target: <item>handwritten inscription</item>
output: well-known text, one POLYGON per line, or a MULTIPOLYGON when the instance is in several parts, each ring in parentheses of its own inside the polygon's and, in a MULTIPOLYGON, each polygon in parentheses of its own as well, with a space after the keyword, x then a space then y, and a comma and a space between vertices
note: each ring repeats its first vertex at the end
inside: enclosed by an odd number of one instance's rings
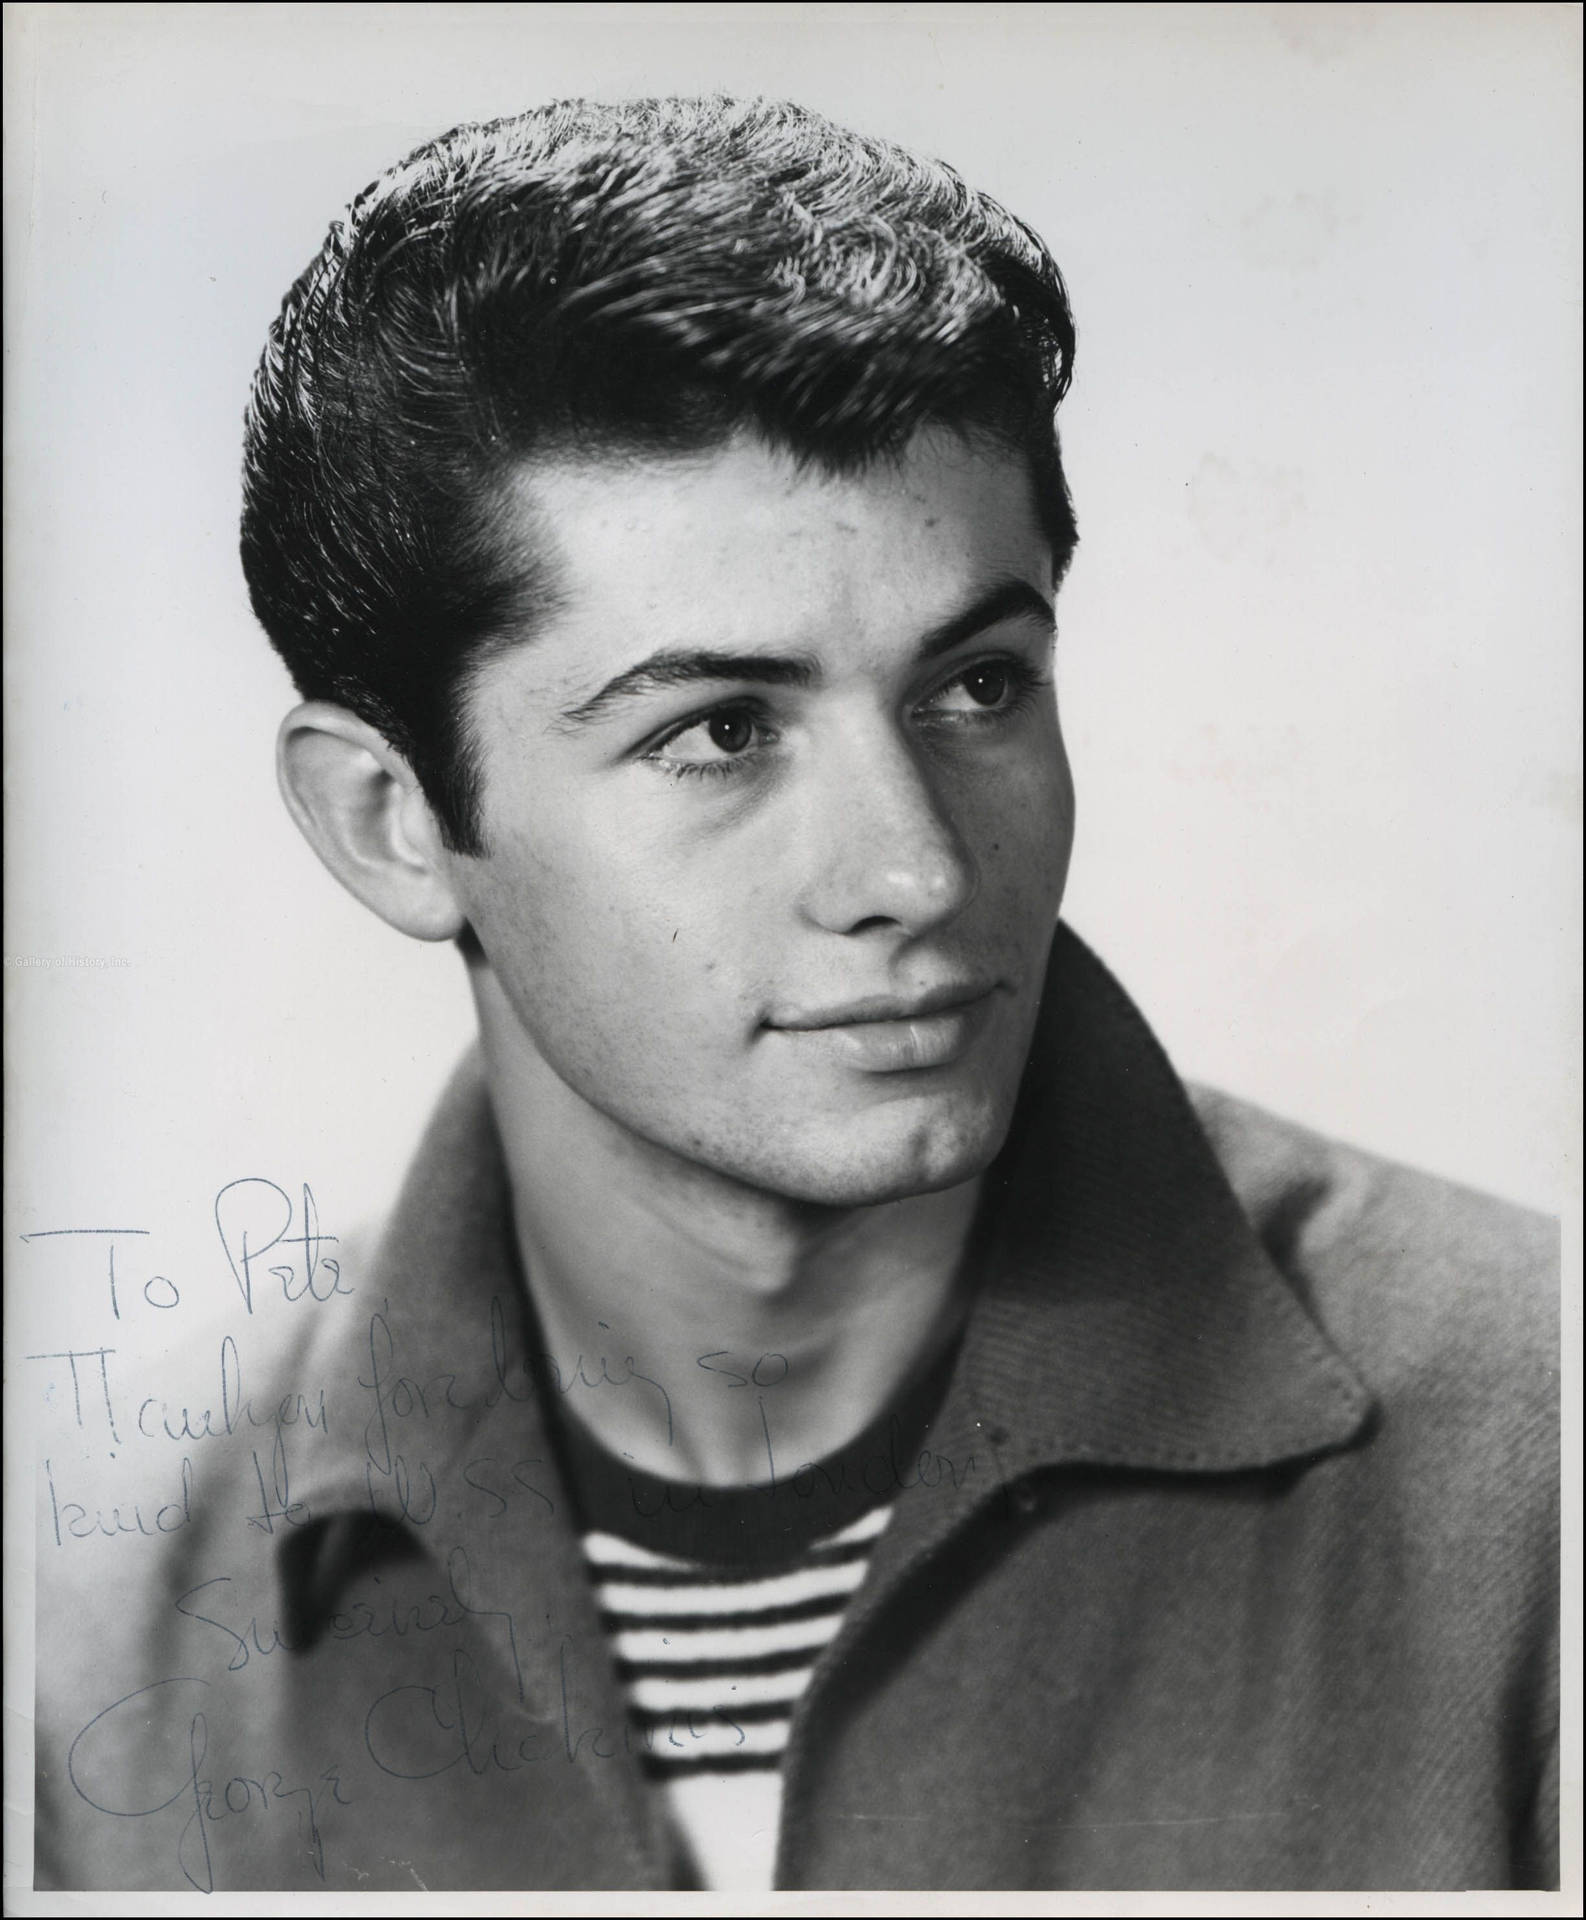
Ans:
POLYGON ((161 1434, 172 1441, 189 1442, 233 1436, 243 1428, 303 1426, 326 1431, 329 1418, 324 1390, 289 1391, 260 1411, 243 1392, 241 1362, 236 1339, 228 1333, 220 1342, 217 1367, 218 1381, 216 1397, 206 1406, 176 1405, 150 1394, 139 1405, 136 1420, 138 1434, 151 1439, 161 1434))
MULTIPOLYGON (((208 1892, 246 1877, 245 1860, 297 1861, 317 1883, 362 1873, 355 1861, 328 1875, 342 1810, 449 1777, 479 1792, 524 1770, 629 1762, 656 1739, 683 1747, 733 1724, 630 1727, 610 1686, 609 1654, 567 1523, 551 1434, 537 1408, 586 1396, 643 1398, 670 1442, 700 1395, 739 1397, 763 1427, 766 1489, 810 1499, 961 1486, 982 1468, 976 1458, 881 1444, 869 1458, 817 1465, 778 1456, 776 1407, 795 1366, 785 1354, 720 1347, 667 1369, 633 1353, 605 1322, 586 1351, 557 1355, 537 1349, 518 1297, 498 1295, 449 1337, 443 1314, 404 1318, 403 1303, 361 1293, 311 1189, 252 1176, 222 1185, 192 1238, 209 1258, 166 1259, 149 1227, 50 1227, 22 1239, 97 1303, 98 1322, 75 1321, 27 1356, 40 1430, 41 1606, 67 1614, 77 1593, 112 1596, 95 1620, 119 1621, 80 1665, 40 1675, 67 1703, 42 1733, 75 1812, 145 1833, 170 1881, 208 1892), (581 1595, 571 1617, 547 1609, 549 1593, 581 1595), (542 1555, 560 1554, 559 1586, 542 1580, 542 1555)), ((629 1482, 637 1516, 712 1504, 711 1489, 638 1477, 629 1482)))
POLYGON ((193 1479, 191 1460, 184 1456, 181 1463, 179 1489, 171 1500, 152 1508, 147 1515, 139 1502, 93 1507, 61 1496, 51 1460, 46 1457, 44 1464, 54 1541, 59 1548, 69 1540, 81 1540, 97 1535, 108 1538, 132 1533, 148 1538, 177 1531, 191 1523, 193 1479))
POLYGON ((299 1837, 307 1844, 319 1878, 324 1878, 324 1855, 318 1815, 327 1798, 347 1806, 335 1762, 323 1769, 313 1781, 290 1784, 281 1770, 269 1768, 218 1780, 205 1772, 211 1732, 203 1706, 212 1684, 199 1676, 174 1676, 134 1690, 97 1713, 72 1740, 67 1757, 67 1774, 77 1795, 93 1809, 121 1820, 144 1820, 178 1807, 189 1811, 176 1839, 176 1864, 187 1883, 203 1893, 215 1892, 216 1880, 210 1833, 214 1825, 247 1817, 293 1816, 299 1837), (173 1753, 156 1755, 152 1779, 146 1772, 137 1804, 125 1805, 125 1778, 112 1762, 125 1740, 124 1724, 170 1718, 173 1699, 179 1702, 173 1719, 181 1737, 173 1753))
POLYGON ((254 1313, 256 1280, 265 1275, 278 1282, 284 1298, 292 1303, 306 1298, 321 1303, 339 1292, 351 1293, 342 1280, 339 1261, 323 1252, 337 1237, 321 1233, 312 1188, 303 1184, 300 1212, 286 1191, 267 1179, 252 1177, 228 1183, 216 1196, 213 1215, 220 1242, 247 1313, 254 1313))

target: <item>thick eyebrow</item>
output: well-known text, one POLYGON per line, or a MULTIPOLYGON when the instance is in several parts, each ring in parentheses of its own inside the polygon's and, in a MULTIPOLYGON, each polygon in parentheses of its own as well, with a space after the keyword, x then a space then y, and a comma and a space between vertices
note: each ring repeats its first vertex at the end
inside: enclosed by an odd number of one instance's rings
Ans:
POLYGON ((932 659, 990 628, 1016 618, 1032 619, 1048 632, 1054 625, 1054 610, 1050 601, 1025 580, 1014 578, 995 586, 964 611, 932 629, 922 637, 917 653, 920 662, 932 659))
POLYGON ((561 713, 560 724, 575 728, 601 718, 624 699, 648 695, 699 682, 746 681, 760 684, 809 686, 819 677, 816 662, 810 657, 728 653, 708 650, 662 650, 618 674, 587 700, 561 713))
MULTIPOLYGON (((727 682, 806 687, 819 680, 819 663, 810 655, 741 654, 703 649, 663 649, 619 673, 586 700, 560 713, 558 724, 575 729, 604 717, 622 701, 697 683, 727 682)), ((996 585, 966 609, 924 633, 915 654, 921 663, 939 656, 993 626, 1017 617, 1032 619, 1050 629, 1054 613, 1047 599, 1028 583, 1015 578, 996 585)))

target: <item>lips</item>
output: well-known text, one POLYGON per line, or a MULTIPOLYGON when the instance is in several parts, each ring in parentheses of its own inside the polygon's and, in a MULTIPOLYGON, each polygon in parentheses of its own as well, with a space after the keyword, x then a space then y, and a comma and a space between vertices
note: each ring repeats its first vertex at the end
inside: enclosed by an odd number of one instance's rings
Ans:
POLYGON ((777 1030, 795 1032, 824 1030, 863 1024, 917 1021, 968 1006, 991 995, 996 983, 962 982, 946 983, 922 993, 907 995, 874 995, 810 1011, 799 1011, 767 1022, 777 1030))
POLYGON ((967 1052, 991 1018, 996 988, 976 983, 950 983, 923 994, 872 996, 770 1022, 772 1030, 785 1035, 793 1045, 824 1051, 841 1063, 869 1073, 892 1073, 941 1068, 952 1065, 967 1052))

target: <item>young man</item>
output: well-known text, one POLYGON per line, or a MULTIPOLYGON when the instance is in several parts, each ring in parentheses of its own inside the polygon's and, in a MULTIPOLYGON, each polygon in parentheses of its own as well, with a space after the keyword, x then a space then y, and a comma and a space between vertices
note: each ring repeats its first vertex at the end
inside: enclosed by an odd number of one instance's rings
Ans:
POLYGON ((461 946, 481 1026, 374 1259, 353 1263, 281 1380, 338 1412, 318 1433, 285 1435, 255 1497, 216 1481, 143 1628, 145 1682, 101 1710, 80 1690, 41 1741, 41 1878, 60 1884, 349 1887, 1495 1887, 1549 1884, 1553 1814, 1551 1235, 1538 1222, 1181 1086, 1122 991, 1058 920, 1075 814, 1052 687, 1053 604, 1077 537, 1053 424, 1075 346, 1063 281, 1036 236, 953 174, 792 108, 711 101, 559 106, 435 141, 365 192, 286 301, 249 412, 243 553, 256 610, 305 697, 280 736, 285 798, 329 870, 398 931, 461 946))

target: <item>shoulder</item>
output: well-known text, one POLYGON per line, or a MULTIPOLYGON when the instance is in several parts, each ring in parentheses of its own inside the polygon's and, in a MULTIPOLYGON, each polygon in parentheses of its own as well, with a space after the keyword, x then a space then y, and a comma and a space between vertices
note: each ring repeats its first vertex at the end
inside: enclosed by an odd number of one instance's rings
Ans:
POLYGON ((1479 1428, 1549 1426, 1558 1395, 1558 1223, 1520 1207, 1340 1143, 1221 1092, 1192 1086, 1190 1097, 1226 1178, 1270 1257, 1376 1393, 1391 1405, 1410 1396, 1455 1421, 1468 1417, 1479 1428))

